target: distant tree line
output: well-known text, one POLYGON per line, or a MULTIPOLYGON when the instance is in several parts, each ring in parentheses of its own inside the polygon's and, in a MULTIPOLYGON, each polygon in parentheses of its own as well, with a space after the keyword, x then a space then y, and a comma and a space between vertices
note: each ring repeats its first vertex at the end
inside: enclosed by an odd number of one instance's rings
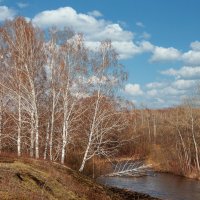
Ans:
POLYGON ((130 141, 129 145, 124 146, 119 152, 130 156, 133 155, 139 158, 143 158, 148 159, 150 163, 154 163, 158 170, 172 172, 194 178, 200 176, 200 109, 194 105, 194 101, 191 97, 181 105, 176 107, 164 109, 150 110, 152 109, 144 108, 139 110, 134 108, 129 114, 129 130, 127 133, 131 134, 131 129, 135 139, 132 141, 130 141))

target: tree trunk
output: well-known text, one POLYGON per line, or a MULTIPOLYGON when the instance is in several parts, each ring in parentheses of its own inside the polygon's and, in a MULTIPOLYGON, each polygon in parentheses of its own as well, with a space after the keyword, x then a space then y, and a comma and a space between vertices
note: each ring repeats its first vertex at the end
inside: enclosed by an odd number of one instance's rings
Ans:
POLYGON ((20 158, 21 155, 21 130, 22 124, 21 109, 21 98, 19 95, 18 100, 18 129, 17 144, 17 153, 20 158))
POLYGON ((93 120, 92 121, 91 132, 90 130, 89 138, 85 153, 84 152, 84 157, 80 168, 79 171, 82 172, 84 168, 85 164, 87 160, 87 158, 92 142, 92 138, 94 134, 94 132, 96 120, 97 115, 99 107, 100 95, 100 91, 98 91, 98 95, 95 107, 93 120))
POLYGON ((65 119, 63 126, 62 143, 63 141, 62 146, 61 160, 61 164, 64 164, 65 160, 66 147, 67 143, 68 135, 68 123, 65 119))
POLYGON ((31 139, 30 137, 31 141, 30 152, 30 157, 33 157, 34 155, 34 142, 35 144, 34 139, 34 120, 33 113, 31 113, 31 139))
POLYGON ((38 121, 38 116, 36 111, 35 116, 35 158, 38 159, 39 157, 39 137, 38 126, 39 128, 38 124, 39 122, 38 121))
POLYGON ((49 140, 49 121, 47 125, 46 136, 45 148, 44 155, 44 160, 46 160, 47 156, 47 152, 49 140))
POLYGON ((84 156, 81 166, 79 170, 79 172, 82 172, 84 168, 85 164, 87 160, 88 153, 90 148, 92 136, 93 134, 91 131, 90 136, 86 150, 84 156))
POLYGON ((53 147, 53 138, 54 126, 54 122, 55 108, 55 92, 53 89, 53 101, 52 105, 53 103, 52 108, 51 118, 51 122, 50 137, 49 145, 50 157, 51 162, 53 159, 52 151, 53 147))

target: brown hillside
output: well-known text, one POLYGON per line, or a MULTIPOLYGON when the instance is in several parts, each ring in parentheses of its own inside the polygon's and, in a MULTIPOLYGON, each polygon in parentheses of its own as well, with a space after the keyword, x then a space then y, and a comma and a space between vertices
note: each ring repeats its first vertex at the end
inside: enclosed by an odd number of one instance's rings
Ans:
POLYGON ((144 194, 134 193, 119 189, 113 188, 108 188, 104 186, 97 184, 93 180, 78 173, 69 168, 56 163, 51 163, 37 160, 25 159, 17 159, 2 157, 0 157, 0 200, 6 200, 10 199, 17 200, 21 199, 28 200, 45 200, 49 199, 54 200, 85 200, 89 199, 100 200, 108 200, 137 199, 145 200, 149 199, 151 200, 156 199, 144 194))

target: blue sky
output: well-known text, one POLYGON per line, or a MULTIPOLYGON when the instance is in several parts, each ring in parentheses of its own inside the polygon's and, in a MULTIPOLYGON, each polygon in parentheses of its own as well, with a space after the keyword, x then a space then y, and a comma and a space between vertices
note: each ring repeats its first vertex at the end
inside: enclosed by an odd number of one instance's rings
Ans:
POLYGON ((21 15, 33 21, 33 23, 42 28, 46 28, 55 25, 61 28, 65 26, 70 26, 76 31, 83 32, 88 47, 95 48, 99 41, 106 39, 111 39, 113 44, 120 56, 120 62, 125 65, 125 68, 129 75, 129 78, 122 93, 126 98, 138 105, 142 104, 146 106, 154 108, 174 106, 178 104, 187 96, 191 95, 197 86, 200 75, 200 27, 199 23, 200 15, 200 0, 84 0, 25 0, 21 1, 7 0, 0 0, 0 23, 7 19, 11 19, 18 15, 21 15))

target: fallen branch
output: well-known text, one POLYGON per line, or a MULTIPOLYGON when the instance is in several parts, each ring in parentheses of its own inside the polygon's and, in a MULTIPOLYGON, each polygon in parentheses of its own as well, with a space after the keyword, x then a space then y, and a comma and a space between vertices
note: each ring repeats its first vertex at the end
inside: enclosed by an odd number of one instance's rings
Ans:
POLYGON ((141 161, 133 161, 129 160, 125 162, 119 162, 115 165, 114 172, 110 173, 104 176, 132 176, 136 177, 141 176, 148 175, 148 173, 150 170, 152 165, 151 164, 147 165, 145 164, 141 161))

